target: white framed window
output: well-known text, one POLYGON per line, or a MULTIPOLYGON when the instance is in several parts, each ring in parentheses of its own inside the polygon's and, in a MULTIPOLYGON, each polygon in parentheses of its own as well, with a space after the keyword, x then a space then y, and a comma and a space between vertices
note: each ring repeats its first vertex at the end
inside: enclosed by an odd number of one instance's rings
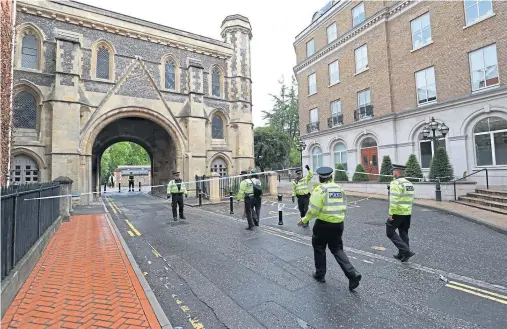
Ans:
POLYGON ((311 110, 310 111, 310 121, 311 123, 315 123, 319 122, 318 113, 318 109, 316 108, 311 110))
POLYGON ((334 161, 334 165, 335 169, 338 164, 342 164, 343 165, 345 170, 347 170, 347 151, 345 145, 342 143, 336 143, 333 150, 334 161))
MULTIPOLYGON (((426 141, 421 139, 420 144, 420 150, 421 168, 425 169, 429 169, 430 167, 431 161, 434 155, 434 142, 431 140, 426 141)), ((441 147, 446 148, 445 138, 441 137, 441 134, 436 131, 437 136, 440 135, 440 137, 438 141, 436 146, 437 148, 441 147)))
POLYGON ((368 67, 367 45, 366 44, 356 49, 355 50, 355 58, 356 74, 361 72, 367 69, 368 67))
POLYGON ((341 100, 336 100, 331 102, 331 115, 332 113, 331 121, 332 119, 330 126, 333 127, 343 124, 343 120, 341 104, 341 100))
POLYGON ((368 119, 372 117, 373 117, 373 109, 371 105, 370 93, 370 89, 366 89, 357 93, 357 109, 355 112, 355 119, 357 120, 368 119))
POLYGON ((507 120, 497 117, 488 117, 478 122, 475 126, 473 131, 477 166, 479 167, 484 166, 490 166, 507 165, 507 120))
POLYGON ((489 16, 493 15, 493 6, 491 0, 465 0, 464 3, 465 10, 465 14, 466 26, 471 25, 476 22, 489 16))
POLYGON ((432 37, 430 19, 430 13, 428 12, 418 17, 411 21, 412 42, 413 50, 424 47, 432 42, 432 37))
POLYGON ((362 2, 356 6, 352 9, 353 27, 354 27, 361 23, 365 20, 365 16, 364 3, 362 2))
POLYGON ((312 56, 315 52, 315 46, 314 39, 312 39, 306 43, 306 47, 307 57, 308 57, 312 56))
POLYGON ((492 44, 492 45, 484 47, 469 53, 469 57, 471 76, 472 91, 476 91, 482 89, 497 85, 499 84, 499 75, 497 57, 496 44, 492 44))
POLYGON ((329 85, 331 86, 340 82, 339 69, 339 62, 337 61, 335 61, 328 65, 329 77, 329 85))
POLYGON ((308 76, 308 94, 309 96, 314 94, 317 93, 316 78, 316 73, 314 73, 308 76))
POLYGON ((434 67, 430 67, 419 71, 415 73, 417 96, 418 105, 423 105, 432 102, 436 101, 437 97, 436 94, 436 87, 434 67))
POLYGON ((319 146, 315 146, 312 151, 312 165, 314 173, 318 168, 319 168, 323 166, 323 157, 321 148, 319 146))
POLYGON ((328 44, 332 42, 337 39, 337 26, 335 22, 327 27, 327 40, 328 44))
POLYGON ((363 108, 369 105, 370 105, 371 100, 370 99, 370 89, 368 89, 358 92, 358 108, 363 108))

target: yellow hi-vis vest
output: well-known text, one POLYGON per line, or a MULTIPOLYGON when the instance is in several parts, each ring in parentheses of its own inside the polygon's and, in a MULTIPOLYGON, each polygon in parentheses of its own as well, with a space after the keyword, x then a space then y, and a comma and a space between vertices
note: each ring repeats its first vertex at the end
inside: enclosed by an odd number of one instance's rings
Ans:
POLYGON ((411 182, 404 178, 399 178, 390 182, 390 192, 389 211, 389 215, 412 215, 412 208, 414 200, 414 187, 411 182))
POLYGON ((244 199, 245 195, 253 195, 254 191, 253 184, 254 186, 252 179, 245 179, 241 181, 239 190, 237 196, 237 200, 240 201, 244 199))
POLYGON ((312 220, 317 218, 320 220, 332 223, 339 223, 343 222, 346 214, 346 196, 341 186, 333 182, 330 182, 322 184, 313 190, 310 200, 307 214, 302 220, 305 225, 312 220))
POLYGON ((307 175, 296 182, 295 180, 293 183, 293 189, 292 196, 296 196, 305 195, 309 193, 308 185, 311 180, 313 176, 313 174, 311 170, 307 175))
POLYGON ((186 187, 184 182, 177 183, 175 180, 171 180, 168 185, 167 188, 167 193, 172 194, 183 194, 187 195, 187 192, 186 187), (178 189, 178 185, 182 185, 180 187, 180 189, 178 189))

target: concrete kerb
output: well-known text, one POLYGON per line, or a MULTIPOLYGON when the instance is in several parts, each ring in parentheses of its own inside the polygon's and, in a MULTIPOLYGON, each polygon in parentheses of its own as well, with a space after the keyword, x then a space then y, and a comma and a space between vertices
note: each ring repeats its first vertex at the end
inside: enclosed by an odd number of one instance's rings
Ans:
POLYGON ((164 312, 161 306, 143 274, 128 246, 122 236, 118 228, 112 219, 102 199, 101 200, 105 210, 106 217, 111 225, 114 229, 115 233, 118 238, 133 269, 141 285, 162 329, 174 329, 164 312))
POLYGON ((37 241, 21 260, 18 263, 7 277, 3 281, 1 285, 1 316, 2 318, 21 288, 32 273, 33 270, 43 254, 45 249, 57 231, 61 224, 64 216, 59 216, 56 220, 37 241))

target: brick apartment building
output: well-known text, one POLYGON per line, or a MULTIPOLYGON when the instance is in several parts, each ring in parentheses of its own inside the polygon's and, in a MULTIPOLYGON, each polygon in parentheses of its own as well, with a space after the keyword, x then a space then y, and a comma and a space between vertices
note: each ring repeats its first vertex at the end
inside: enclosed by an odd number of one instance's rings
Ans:
MULTIPOLYGON (((299 84, 300 119, 301 137, 308 146, 304 152, 304 163, 316 168, 323 165, 334 166, 343 162, 350 174, 360 162, 370 173, 378 173, 382 156, 389 155, 394 163, 404 164, 412 153, 417 156, 425 174, 428 174, 433 151, 432 142, 423 140, 422 132, 433 117, 440 125, 444 123, 450 130, 439 143, 447 149, 456 176, 482 168, 489 168, 490 184, 507 186, 507 2, 493 1, 360 1, 342 0, 331 2, 313 15, 311 24, 298 35, 294 44, 297 60, 294 70, 299 84)), ((484 179, 478 178, 478 184, 484 184, 484 179)))

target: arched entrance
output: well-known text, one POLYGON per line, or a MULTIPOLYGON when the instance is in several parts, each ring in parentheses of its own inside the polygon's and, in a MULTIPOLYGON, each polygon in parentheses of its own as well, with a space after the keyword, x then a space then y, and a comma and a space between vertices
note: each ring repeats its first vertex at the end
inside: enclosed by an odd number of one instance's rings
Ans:
POLYGON ((210 171, 218 173, 221 177, 223 176, 227 176, 227 165, 226 161, 222 158, 220 157, 216 157, 212 162, 212 163, 210 167, 210 171))
POLYGON ((39 180, 39 169, 36 161, 32 158, 24 154, 19 154, 21 155, 14 156, 12 160, 11 171, 10 175, 11 179, 11 183, 16 184, 28 184, 40 181, 39 180))
MULTIPOLYGON (((374 174, 379 174, 378 161, 378 151, 377 142, 371 137, 367 137, 361 141, 361 163, 367 173, 374 174)), ((375 175, 370 175, 370 180, 375 180, 379 177, 375 175)))

